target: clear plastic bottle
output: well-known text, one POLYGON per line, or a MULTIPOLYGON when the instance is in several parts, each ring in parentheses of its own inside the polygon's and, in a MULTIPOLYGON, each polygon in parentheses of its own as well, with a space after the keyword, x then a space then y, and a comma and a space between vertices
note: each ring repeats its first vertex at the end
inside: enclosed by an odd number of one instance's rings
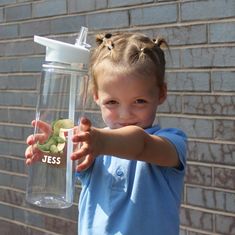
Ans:
POLYGON ((28 180, 26 194, 26 201, 33 204, 41 207, 54 208, 66 208, 72 205, 73 201, 75 177, 75 163, 70 159, 74 146, 71 140, 74 130, 74 126, 79 120, 83 113, 87 90, 88 82, 88 70, 89 50, 86 42, 87 29, 83 27, 75 45, 68 44, 53 40, 36 36, 35 41, 47 47, 46 60, 42 67, 42 73, 36 111, 36 126, 33 135, 42 136, 40 140, 34 146, 33 151, 39 151, 41 156, 38 160, 33 162, 29 167, 28 180))

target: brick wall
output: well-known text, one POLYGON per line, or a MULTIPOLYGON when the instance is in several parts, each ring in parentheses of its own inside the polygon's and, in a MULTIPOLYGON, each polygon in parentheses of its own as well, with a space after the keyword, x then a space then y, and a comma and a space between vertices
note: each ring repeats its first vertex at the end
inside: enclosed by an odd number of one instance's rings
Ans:
MULTIPOLYGON (((181 216, 181 235, 235 235, 235 89, 235 0, 95 0, 0 0, 0 234, 24 235, 29 234, 37 235, 48 234, 76 234, 77 218, 77 205, 79 189, 76 185, 76 199, 73 207, 65 210, 53 210, 39 209, 31 206, 25 202, 25 193, 27 170, 24 164, 25 139, 33 130, 30 124, 35 115, 36 95, 40 70, 44 55, 44 48, 34 43, 33 38, 34 34, 53 38, 67 42, 74 43, 76 35, 82 25, 89 27, 89 42, 93 44, 93 35, 97 32, 105 30, 135 30, 144 32, 151 37, 160 34, 168 40, 171 48, 171 58, 168 54, 167 76, 169 91, 168 101, 160 108, 159 121, 162 126, 180 127, 189 135, 189 150, 187 171, 183 193, 181 216)), ((95 106, 89 102, 88 107, 89 114, 97 126, 102 122, 95 106)))

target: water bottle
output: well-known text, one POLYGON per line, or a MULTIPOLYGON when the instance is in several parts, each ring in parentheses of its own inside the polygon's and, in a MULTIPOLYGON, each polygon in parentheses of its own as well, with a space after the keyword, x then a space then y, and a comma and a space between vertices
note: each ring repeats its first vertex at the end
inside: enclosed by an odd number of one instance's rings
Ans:
POLYGON ((88 28, 82 27, 79 36, 74 45, 38 36, 34 36, 34 41, 46 47, 46 53, 45 62, 42 66, 42 72, 36 110, 36 124, 34 132, 35 137, 40 135, 42 137, 35 144, 33 151, 39 151, 41 157, 35 161, 29 166, 28 179, 26 193, 26 201, 39 207, 54 208, 67 208, 71 206, 73 201, 75 178, 75 163, 70 158, 74 148, 71 138, 74 133, 74 126, 83 114, 87 91, 88 83, 88 74, 89 46, 86 42, 88 28))

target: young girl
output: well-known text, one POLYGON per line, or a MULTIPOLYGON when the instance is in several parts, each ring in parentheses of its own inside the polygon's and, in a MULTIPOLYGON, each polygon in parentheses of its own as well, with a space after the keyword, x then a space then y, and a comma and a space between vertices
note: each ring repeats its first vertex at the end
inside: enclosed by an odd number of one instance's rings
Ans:
MULTIPOLYGON (((71 158, 80 162, 77 167, 78 176, 82 183, 82 189, 79 202, 79 235, 179 235, 179 213, 186 160, 186 136, 181 130, 173 128, 161 129, 159 125, 153 125, 158 106, 165 101, 167 94, 166 84, 164 79, 165 69, 165 59, 161 45, 165 43, 164 39, 150 40, 146 35, 127 33, 117 33, 113 34, 97 35, 97 41, 98 45, 91 56, 91 71, 93 82, 93 98, 101 110, 102 116, 107 128, 102 129, 93 127, 89 119, 82 118, 80 124, 78 133, 73 136, 73 143, 82 143, 81 148, 72 154, 71 158)), ((29 147, 26 151, 27 163, 32 161, 29 147)), ((26 142, 32 145, 32 139, 26 142)))

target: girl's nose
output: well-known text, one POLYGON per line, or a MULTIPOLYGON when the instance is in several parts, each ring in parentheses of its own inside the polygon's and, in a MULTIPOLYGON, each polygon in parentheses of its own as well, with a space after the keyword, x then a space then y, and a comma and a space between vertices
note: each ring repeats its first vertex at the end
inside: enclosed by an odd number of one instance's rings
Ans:
POLYGON ((130 108, 125 106, 126 107, 120 107, 119 113, 119 117, 124 120, 126 120, 130 118, 131 116, 131 112, 130 108))

